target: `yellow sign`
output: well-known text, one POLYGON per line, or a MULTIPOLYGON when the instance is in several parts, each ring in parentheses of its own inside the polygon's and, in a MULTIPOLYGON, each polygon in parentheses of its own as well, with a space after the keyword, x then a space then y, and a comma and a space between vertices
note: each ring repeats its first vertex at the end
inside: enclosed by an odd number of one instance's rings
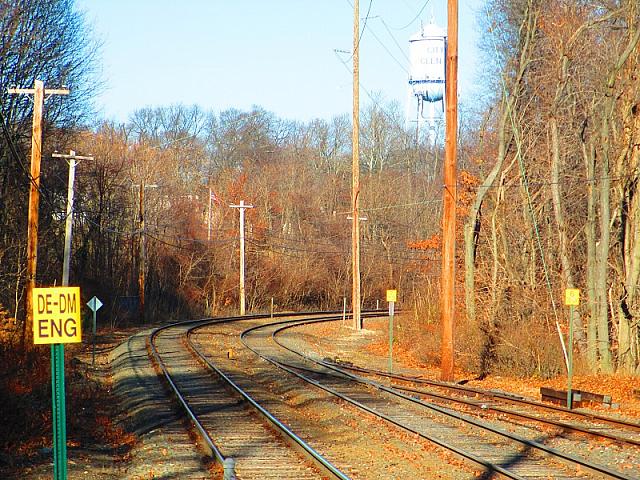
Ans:
POLYGON ((578 306, 580 303, 580 290, 578 289, 565 289, 565 305, 570 306, 578 306))
POLYGON ((397 290, 387 290, 386 293, 386 301, 389 302, 396 302, 397 300, 397 290))
POLYGON ((33 313, 33 323, 34 344, 73 343, 81 343, 81 324, 80 287, 55 287, 53 288, 34 288, 32 295, 33 313))

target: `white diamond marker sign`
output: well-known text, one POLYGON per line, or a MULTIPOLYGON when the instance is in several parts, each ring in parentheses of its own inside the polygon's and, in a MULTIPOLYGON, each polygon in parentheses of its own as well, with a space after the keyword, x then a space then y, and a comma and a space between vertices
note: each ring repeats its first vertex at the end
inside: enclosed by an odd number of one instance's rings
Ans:
POLYGON ((95 312, 100 309, 103 305, 103 304, 98 298, 94 296, 87 303, 87 306, 94 312, 95 312))

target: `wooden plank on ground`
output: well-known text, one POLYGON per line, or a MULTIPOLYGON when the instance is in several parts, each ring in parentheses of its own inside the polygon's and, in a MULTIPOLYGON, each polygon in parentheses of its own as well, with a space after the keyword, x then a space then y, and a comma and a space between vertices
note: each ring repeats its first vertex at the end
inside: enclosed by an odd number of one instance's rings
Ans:
MULTIPOLYGON (((612 399, 610 395, 604 395, 575 389, 572 390, 573 398, 573 406, 577 407, 589 404, 601 404, 610 406, 612 402, 612 399)), ((540 387, 540 393, 543 401, 545 401, 566 406, 567 395, 567 391, 563 390, 557 390, 546 387, 540 387)))

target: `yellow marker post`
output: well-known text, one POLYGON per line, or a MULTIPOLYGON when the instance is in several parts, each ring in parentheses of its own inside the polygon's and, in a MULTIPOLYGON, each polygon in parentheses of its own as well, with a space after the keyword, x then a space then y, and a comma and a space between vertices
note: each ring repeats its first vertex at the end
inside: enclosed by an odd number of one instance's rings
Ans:
POLYGON ((388 370, 390 374, 392 371, 392 364, 393 342, 393 328, 394 306, 397 299, 397 290, 386 290, 386 299, 389 305, 389 349, 388 370))
POLYGON ((397 290, 387 290, 386 293, 386 301, 389 302, 396 302, 397 300, 397 290))
POLYGON ((574 307, 579 305, 580 301, 580 289, 565 289, 565 305, 569 306, 570 311, 569 320, 568 364, 567 395, 567 408, 572 409, 572 394, 573 346, 573 316, 574 307))

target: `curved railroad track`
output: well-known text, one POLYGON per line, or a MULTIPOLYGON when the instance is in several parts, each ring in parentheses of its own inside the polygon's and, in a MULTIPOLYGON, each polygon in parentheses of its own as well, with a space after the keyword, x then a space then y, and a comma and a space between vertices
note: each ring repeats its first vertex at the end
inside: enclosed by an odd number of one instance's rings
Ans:
POLYGON ((224 468, 225 479, 239 478, 288 479, 349 479, 345 475, 270 414, 221 372, 213 376, 208 368, 204 368, 184 341, 188 332, 194 325, 212 324, 261 318, 261 315, 240 318, 196 321, 169 325, 154 330, 150 337, 150 348, 154 359, 182 408, 197 432, 202 445, 209 455, 224 468), (229 387, 240 395, 234 396, 229 387))
MULTIPOLYGON (((420 473, 395 465, 377 473, 358 453, 357 433, 370 431, 373 442, 375 428, 387 431, 387 441, 398 446, 399 456, 432 450, 437 444, 440 454, 447 450, 471 463, 467 471, 481 469, 485 478, 634 478, 616 467, 616 456, 612 462, 594 462, 575 453, 596 447, 603 438, 625 448, 618 462, 639 451, 634 425, 618 426, 591 417, 592 423, 580 424, 525 411, 524 400, 494 391, 495 398, 468 398, 482 394, 472 389, 463 392, 455 386, 422 378, 402 376, 326 360, 295 339, 294 328, 305 324, 338 320, 342 317, 312 314, 275 321, 259 316, 202 321, 164 327, 155 331, 150 342, 159 365, 182 398, 181 402, 208 445, 207 449, 221 464, 234 458, 238 478, 403 478, 429 478, 430 473, 420 473), (353 440, 349 445, 332 442, 331 437, 343 438, 345 425, 352 426, 353 440), (502 395, 511 403, 508 410, 499 400, 502 395), (333 417, 324 421, 322 415, 333 417)), ((426 466, 425 472, 442 470, 440 464, 426 466)))

